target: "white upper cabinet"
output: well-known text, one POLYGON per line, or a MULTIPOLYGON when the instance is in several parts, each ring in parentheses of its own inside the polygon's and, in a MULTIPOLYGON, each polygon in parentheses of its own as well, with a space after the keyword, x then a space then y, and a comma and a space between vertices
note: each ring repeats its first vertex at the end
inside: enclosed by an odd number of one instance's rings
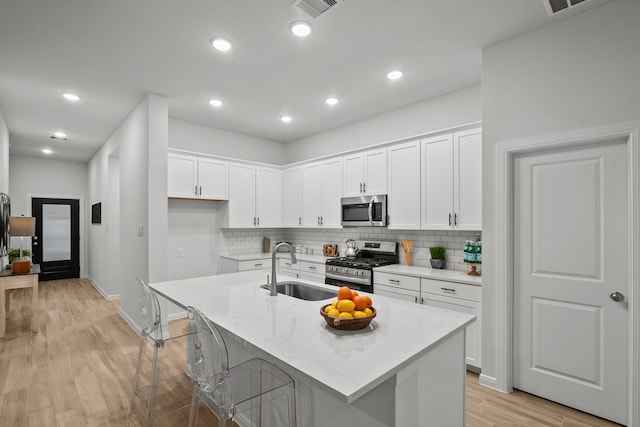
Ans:
POLYGON ((482 136, 481 129, 475 129, 453 134, 454 178, 454 211, 456 215, 455 224, 457 229, 466 230, 482 230, 482 136))
POLYGON ((367 151, 350 154, 343 156, 343 197, 364 195, 387 194, 387 147, 367 151))
POLYGON ((302 223, 304 227, 313 227, 340 228, 340 200, 342 193, 342 158, 332 158, 318 162, 305 165, 302 168, 302 203, 303 207, 302 223))
POLYGON ((482 151, 481 128, 472 130, 423 139, 421 155, 422 183, 422 221, 421 228, 435 230, 442 229, 481 230, 482 224, 482 175, 481 171, 482 151))
POLYGON ((281 173, 279 169, 239 163, 229 163, 229 200, 226 224, 229 228, 269 227, 281 227, 281 173))
POLYGON ((302 167, 299 166, 283 170, 283 227, 298 227, 302 226, 302 167))
POLYGON ((389 229, 420 229, 421 218, 420 163, 420 153, 421 147, 419 139, 405 143, 388 146, 388 205, 389 229))
POLYGON ((211 158, 180 154, 170 152, 168 155, 168 197, 175 198, 203 199, 214 200, 224 200, 228 199, 228 162, 221 160, 211 158))

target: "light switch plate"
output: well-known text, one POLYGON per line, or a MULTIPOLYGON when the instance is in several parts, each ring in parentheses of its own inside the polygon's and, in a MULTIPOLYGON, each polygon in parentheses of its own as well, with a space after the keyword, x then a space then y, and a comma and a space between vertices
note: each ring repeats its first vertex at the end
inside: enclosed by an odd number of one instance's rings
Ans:
POLYGON ((138 236, 143 236, 144 234, 144 227, 143 225, 139 225, 138 228, 138 236))

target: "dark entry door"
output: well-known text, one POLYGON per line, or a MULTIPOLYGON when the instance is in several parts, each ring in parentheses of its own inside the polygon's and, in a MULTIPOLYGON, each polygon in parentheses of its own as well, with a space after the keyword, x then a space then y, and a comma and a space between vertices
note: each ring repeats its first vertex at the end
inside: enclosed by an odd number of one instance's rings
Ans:
POLYGON ((36 235, 33 239, 33 263, 40 264, 41 272, 40 281, 74 278, 78 278, 80 274, 79 249, 79 200, 71 199, 32 198, 32 214, 36 219, 36 235))

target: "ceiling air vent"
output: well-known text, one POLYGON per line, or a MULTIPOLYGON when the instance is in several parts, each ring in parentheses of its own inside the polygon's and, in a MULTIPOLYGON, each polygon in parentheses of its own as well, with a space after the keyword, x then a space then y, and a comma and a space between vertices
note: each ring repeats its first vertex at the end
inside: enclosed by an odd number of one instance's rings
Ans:
POLYGON ((576 11, 579 9, 583 10, 592 7, 605 3, 611 0, 543 0, 546 8, 549 15, 552 16, 558 13, 568 11, 576 11), (585 6, 579 8, 575 6, 585 6))
POLYGON ((305 13, 313 18, 316 18, 341 2, 343 0, 295 0, 292 2, 292 6, 299 9, 305 13))

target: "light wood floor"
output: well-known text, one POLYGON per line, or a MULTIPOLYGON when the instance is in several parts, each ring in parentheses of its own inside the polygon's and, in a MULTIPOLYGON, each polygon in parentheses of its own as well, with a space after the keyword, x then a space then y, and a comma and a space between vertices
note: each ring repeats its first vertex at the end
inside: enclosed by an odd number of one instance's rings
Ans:
MULTIPOLYGON (((140 426, 137 418, 128 416, 131 391, 140 338, 119 315, 119 301, 105 301, 86 279, 41 282, 40 301, 44 311, 38 333, 29 333, 31 309, 31 289, 16 290, 11 293, 11 305, 5 338, 0 340, 0 426, 61 426, 140 426)), ((467 426, 560 426, 564 427, 609 426, 617 425, 521 392, 506 395, 480 386, 476 374, 467 373, 467 426)), ((184 349, 186 344, 178 339, 168 344, 163 351, 161 371, 174 376, 184 364, 184 349)), ((156 425, 176 427, 187 423, 189 406, 185 407, 159 419, 156 425)), ((182 392, 176 387, 159 398, 161 406, 182 392)), ((216 425, 215 419, 202 410, 198 425, 216 425)), ((173 322, 172 328, 184 328, 184 322, 173 322)))

